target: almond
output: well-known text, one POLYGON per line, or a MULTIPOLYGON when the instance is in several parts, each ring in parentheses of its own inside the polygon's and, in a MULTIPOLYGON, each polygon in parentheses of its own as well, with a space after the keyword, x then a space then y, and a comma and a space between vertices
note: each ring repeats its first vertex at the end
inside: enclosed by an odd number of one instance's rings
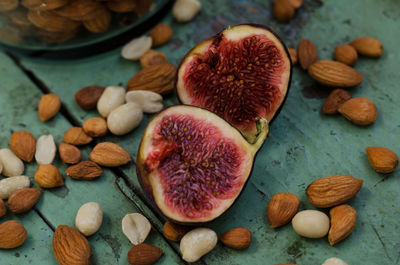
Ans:
POLYGON ((92 252, 91 247, 87 239, 81 234, 73 228, 69 226, 65 225, 59 225, 53 235, 53 251, 57 260, 60 265, 87 265, 91 264, 92 258, 92 252))
POLYGON ((93 139, 93 138, 87 135, 81 127, 72 127, 65 132, 63 139, 66 143, 78 146, 80 145, 84 145, 90 143, 93 139))
POLYGON ((311 65, 308 70, 308 74, 315 80, 321 84, 326 86, 335 87, 351 87, 356 86, 362 83, 362 75, 356 71, 356 70, 349 66, 339 62, 327 60, 321 60, 311 65))
POLYGON ((316 180, 309 185, 306 190, 306 194, 309 200, 314 206, 322 208, 326 208, 338 205, 343 203, 354 197, 362 187, 363 180, 358 179, 353 177, 349 175, 338 175, 334 176, 326 177, 316 180))
POLYGON ((50 164, 43 164, 38 166, 38 168, 34 176, 34 179, 38 185, 44 188, 50 188, 59 187, 64 185, 64 182, 58 169, 58 168, 50 164))
POLYGON ((82 109, 89 110, 96 108, 98 100, 99 100, 105 89, 105 87, 99 86, 88 86, 81 88, 75 95, 75 100, 77 103, 82 109))
POLYGON ((150 36, 152 39, 152 47, 155 47, 160 46, 168 42, 171 38, 173 34, 173 30, 172 29, 169 25, 165 24, 157 24, 150 32, 150 36))
POLYGON ((147 68, 154 65, 165 64, 169 63, 168 62, 168 59, 166 55, 164 53, 152 50, 148 50, 148 51, 144 53, 142 57, 140 59, 141 66, 144 68, 147 68))
POLYGON ((38 201, 39 200, 42 193, 42 190, 37 188, 23 188, 25 189, 18 190, 11 195, 8 200, 8 206, 11 212, 18 214, 28 212, 38 201))
POLYGON ((173 91, 174 87, 175 78, 176 72, 176 67, 171 64, 161 64, 148 67, 139 72, 131 78, 128 82, 127 86, 127 90, 147 90, 155 92, 159 94, 167 94, 173 91))
POLYGON ((356 212, 354 208, 349 205, 343 204, 345 205, 336 206, 330 210, 331 220, 331 225, 328 236, 329 243, 333 246, 349 236, 354 229, 356 221, 356 212))
POLYGON ((357 98, 353 98, 345 102, 339 106, 338 111, 340 113, 346 118, 355 124, 364 126, 369 125, 375 122, 377 118, 378 112, 377 114, 377 109, 373 101, 367 98, 363 97, 359 97, 357 98))
POLYGON ((189 227, 177 224, 168 221, 164 224, 163 229, 163 233, 165 237, 169 240, 176 242, 179 242, 182 238, 190 229, 189 227))
POLYGON ((381 173, 390 173, 394 171, 397 167, 398 165, 398 156, 391 150, 387 148, 383 147, 367 147, 365 150, 367 154, 369 162, 375 171, 381 173))
POLYGON ((86 134, 91 137, 101 137, 106 135, 108 131, 107 124, 107 123, 104 118, 100 117, 94 117, 86 120, 83 124, 83 129, 86 134))
POLYGON ((345 90, 341 89, 336 89, 334 90, 333 90, 325 101, 322 106, 322 112, 326 114, 337 114, 339 106, 351 98, 351 96, 349 92, 345 90))
POLYGON ((299 42, 297 53, 299 62, 302 68, 302 69, 306 70, 313 64, 318 60, 318 52, 315 46, 310 40, 304 39, 299 42))
POLYGON ((46 94, 44 95, 43 95, 39 103, 38 108, 38 114, 41 121, 44 122, 51 119, 52 118, 58 113, 61 107, 61 103, 60 99, 57 95, 53 94, 46 94))
POLYGON ((17 0, 4 0, 0 2, 0 12, 3 12, 13 10, 17 8, 19 4, 19 1, 17 0))
POLYGON ((300 201, 297 195, 289 193, 277 193, 270 199, 267 210, 267 216, 269 224, 273 228, 277 228, 286 224, 290 222, 294 216, 298 211, 300 205, 300 201))
POLYGON ((136 7, 136 1, 126 0, 119 0, 117 1, 109 1, 105 2, 107 8, 114 12, 120 13, 124 13, 134 11, 136 7))
POLYGON ((83 161, 78 164, 70 167, 66 169, 66 174, 71 177, 75 179, 84 180, 91 180, 96 178, 100 176, 103 172, 100 166, 99 166, 95 163, 91 161, 83 161))
POLYGON ((96 145, 90 154, 90 159, 94 162, 100 165, 110 167, 114 167, 124 165, 130 162, 131 160, 129 153, 119 145, 109 142, 104 142, 96 145))
POLYGON ((14 153, 16 155, 21 159, 26 162, 31 162, 35 153, 36 149, 36 141, 34 137, 31 133, 23 131, 16 131, 11 135, 9 143, 11 149, 14 153))
POLYGON ((342 45, 336 47, 334 52, 334 56, 336 60, 347 65, 352 66, 355 64, 358 58, 357 52, 355 48, 349 45, 342 45))
POLYGON ((378 57, 382 55, 383 53, 383 47, 382 43, 378 40, 374 38, 370 37, 361 37, 351 42, 350 45, 354 47, 357 51, 359 54, 370 57, 378 57))
POLYGON ((68 4, 54 11, 54 13, 60 16, 76 21, 80 21, 89 20, 97 17, 101 14, 98 14, 98 10, 104 8, 100 2, 93 0, 73 0, 68 2, 68 4))
POLYGON ((303 2, 303 0, 289 0, 290 4, 296 9, 300 8, 303 2))
POLYGON ((29 9, 43 11, 48 10, 52 10, 63 6, 67 4, 68 2, 68 0, 56 0, 48 1, 44 4, 43 5, 43 1, 33 0, 22 0, 21 3, 23 6, 29 9))
POLYGON ((82 156, 81 151, 75 146, 70 144, 64 143, 60 143, 59 146, 59 151, 60 157, 64 163, 71 164, 75 164, 79 162, 81 160, 82 156))
POLYGON ((227 246, 231 248, 240 250, 242 249, 246 249, 250 246, 252 238, 252 234, 251 231, 245 228, 241 227, 237 227, 237 228, 232 229, 224 233, 219 237, 222 243, 227 246))
POLYGON ((4 202, 3 199, 0 198, 0 218, 4 217, 6 214, 7 210, 4 202))
POLYGON ((1 224, 0 227, 0 249, 9 249, 16 248, 22 245, 25 241, 27 236, 27 232, 21 223, 11 220, 12 221, 7 221, 1 224))
POLYGON ((132 265, 150 265, 154 263, 162 256, 163 252, 163 250, 157 247, 153 246, 149 244, 142 243, 137 245, 133 247, 129 250, 127 258, 128 258, 128 262, 132 265))
POLYGON ((83 23, 84 27, 91 32, 98 33, 102 33, 107 32, 109 28, 111 23, 112 16, 111 12, 107 9, 103 7, 99 8, 96 12, 97 16, 88 20, 84 20, 83 23))
POLYGON ((295 9, 289 0, 276 0, 274 1, 273 10, 273 14, 276 20, 283 23, 289 22, 293 17, 295 12, 295 9))
POLYGON ((288 51, 293 65, 297 64, 298 61, 297 50, 292 48, 288 48, 288 51))

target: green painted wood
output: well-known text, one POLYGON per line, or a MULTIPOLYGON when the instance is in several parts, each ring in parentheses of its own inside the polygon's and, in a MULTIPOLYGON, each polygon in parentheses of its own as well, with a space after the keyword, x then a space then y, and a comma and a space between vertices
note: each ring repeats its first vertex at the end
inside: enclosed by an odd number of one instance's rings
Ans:
MULTIPOLYGON (((74 226, 75 216, 80 206, 86 202, 95 201, 102 206, 104 215, 102 227, 96 234, 88 238, 93 250, 94 264, 127 264, 126 255, 132 245, 122 232, 121 227, 121 220, 125 214, 135 212, 144 212, 149 211, 144 207, 138 208, 120 191, 126 185, 123 179, 116 176, 109 170, 105 169, 103 175, 96 181, 75 181, 65 175, 66 165, 57 158, 54 164, 59 168, 65 179, 65 187, 45 190, 40 200, 34 208, 40 212, 53 228, 61 224, 74 226)), ((0 69, 2 77, 2 82, 0 102, 1 107, 0 114, 1 127, 0 142, 2 147, 6 147, 12 130, 28 130, 37 137, 43 134, 52 134, 57 144, 61 142, 63 134, 72 125, 60 114, 45 124, 38 119, 36 108, 42 93, 22 73, 6 55, 0 54, 0 69)), ((0 251, 0 264, 17 264, 23 257, 32 264, 57 264, 52 251, 52 231, 40 217, 32 211, 28 214, 20 216, 17 220, 22 220, 29 234, 28 244, 20 249, 12 251, 0 251), (34 248, 38 253, 34 254, 34 248)), ((160 264, 180 263, 180 258, 171 248, 159 233, 153 231, 147 242, 158 246, 164 250, 166 254, 161 260, 160 264)), ((24 174, 31 177, 31 181, 38 166, 33 162, 26 166, 24 174)), ((89 148, 83 148, 83 159, 88 160, 89 148)))
MULTIPOLYGON (((327 258, 334 256, 342 258, 350 264, 400 264, 400 241, 398 220, 400 216, 400 199, 397 195, 400 187, 398 172, 385 176, 375 173, 370 167, 363 149, 368 146, 387 146, 399 153, 398 137, 400 128, 400 118, 398 104, 400 97, 397 91, 400 75, 398 68, 400 56, 398 52, 398 38, 394 34, 400 25, 400 10, 397 1, 383 0, 348 1, 344 0, 306 1, 294 20, 286 25, 278 24, 272 19, 270 1, 253 1, 203 0, 203 11, 192 23, 182 25, 174 23, 170 15, 163 21, 172 25, 175 33, 172 41, 159 50, 166 52, 172 63, 177 64, 184 54, 196 43, 212 35, 227 25, 249 22, 267 24, 277 31, 290 47, 295 47, 300 39, 309 38, 317 45, 321 58, 331 59, 334 47, 360 36, 369 35, 380 39, 385 47, 385 54, 378 60, 360 58, 355 68, 364 75, 364 83, 350 92, 355 96, 368 96, 376 102, 380 116, 374 125, 364 128, 353 125, 340 116, 326 116, 320 113, 320 107, 327 92, 324 88, 319 87, 300 69, 294 68, 292 85, 287 102, 280 115, 271 126, 271 135, 257 157, 252 176, 238 202, 221 218, 208 225, 219 233, 237 226, 249 227, 254 237, 251 247, 245 251, 235 251, 220 245, 203 259, 208 264, 274 264, 279 263, 320 264, 327 258), (301 209, 313 209, 306 197, 304 191, 307 185, 317 178, 336 174, 350 174, 364 180, 364 185, 360 193, 349 202, 358 211, 358 220, 353 234, 343 242, 334 247, 330 247, 326 239, 311 240, 299 237, 289 225, 276 230, 269 228, 265 215, 268 199, 277 192, 290 192, 298 194, 302 201, 301 209)), ((72 96, 80 87, 93 84, 106 85, 126 84, 127 80, 140 69, 139 63, 122 60, 119 55, 120 49, 95 57, 65 62, 54 62, 23 59, 22 64, 32 71, 53 91, 60 95, 67 109, 81 122, 89 117, 97 115, 95 111, 91 112, 82 111, 75 103, 72 96)), ((143 131, 150 117, 146 116, 140 127, 125 137, 108 136, 104 138, 118 143, 135 155, 143 131)), ((125 192, 139 203, 142 192, 137 182, 134 166, 121 168, 133 186, 133 191, 126 187, 125 192)), ((172 104, 177 102, 174 96, 170 96, 165 103, 172 104)))

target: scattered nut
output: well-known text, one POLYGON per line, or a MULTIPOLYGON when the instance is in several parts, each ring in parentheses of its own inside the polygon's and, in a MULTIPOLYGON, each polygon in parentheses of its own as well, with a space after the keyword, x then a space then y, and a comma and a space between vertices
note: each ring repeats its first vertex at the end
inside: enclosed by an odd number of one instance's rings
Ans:
POLYGON ((6 214, 7 210, 4 202, 3 199, 0 198, 0 218, 4 217, 6 214))
POLYGON ((246 249, 250 246, 252 238, 252 234, 250 230, 241 227, 237 227, 237 228, 232 229, 222 234, 219 238, 222 243, 227 246, 238 250, 246 249))
POLYGON ((82 109, 89 110, 94 109, 97 105, 97 103, 99 99, 103 93, 105 89, 105 87, 99 86, 88 86, 81 88, 75 95, 75 99, 77 103, 82 109))
POLYGON ((154 263, 162 256, 163 252, 163 250, 157 247, 153 246, 149 244, 139 244, 137 245, 132 247, 129 251, 127 256, 128 262, 132 265, 150 265, 154 263))
POLYGON ((339 106, 338 111, 340 113, 346 118, 355 124, 363 126, 367 126, 375 122, 377 118, 378 114, 377 109, 373 101, 365 97, 354 98, 350 99, 339 106))
POLYGON ((90 154, 90 159, 94 162, 100 165, 110 167, 114 167, 124 165, 130 162, 131 160, 129 153, 124 149, 120 146, 114 143, 108 142, 104 142, 96 145, 90 154))
POLYGON ((398 156, 391 150, 387 148, 383 147, 367 147, 365 150, 367 154, 369 162, 375 171, 381 173, 390 173, 394 171, 397 167, 398 165, 398 156))
POLYGON ((31 133, 24 131, 15 131, 11 136, 9 143, 11 149, 14 153, 17 156, 22 160, 26 162, 31 162, 35 153, 36 147, 36 141, 34 137, 31 133))
POLYGON ((71 166, 70 167, 66 169, 66 174, 71 177, 75 179, 82 180, 92 180, 97 178, 102 175, 103 171, 100 166, 99 166, 95 163, 91 161, 83 161, 78 164, 71 166))
POLYGON ((357 52, 355 48, 349 45, 340 45, 342 46, 337 46, 335 49, 334 56, 336 60, 350 66, 353 66, 356 62, 358 58, 357 52))
POLYGON ((63 137, 63 139, 66 143, 78 146, 80 145, 84 145, 90 143, 93 139, 93 138, 87 135, 81 127, 72 127, 66 131, 63 137))
POLYGON ((59 187, 64 185, 64 182, 58 169, 58 168, 50 164, 43 164, 38 166, 38 168, 34 176, 34 179, 39 186, 45 188, 52 188, 59 187))
POLYGON ((297 64, 298 60, 297 50, 292 48, 288 48, 289 54, 293 65, 297 64))
POLYGON ((64 143, 60 143, 59 146, 59 151, 60 157, 64 163, 71 164, 75 164, 79 162, 81 160, 82 156, 81 151, 75 146, 70 144, 64 143))
POLYGON ((148 50, 140 59, 140 62, 142 67, 145 68, 155 65, 162 64, 166 64, 168 63, 168 59, 166 55, 164 53, 152 50, 148 50))
POLYGON ((104 118, 98 117, 94 117, 86 120, 83 124, 83 129, 86 134, 91 137, 101 137, 106 135, 108 131, 107 124, 107 123, 104 118))
POLYGON ((99 230, 102 223, 103 216, 102 207, 96 202, 90 202, 81 206, 78 211, 75 220, 75 225, 78 230, 83 234, 87 236, 93 235, 95 233, 99 230))
POLYGON ((51 164, 53 161, 55 157, 56 153, 56 146, 52 135, 43 135, 39 137, 37 141, 36 146, 35 158, 38 164, 51 164))
POLYGON ((331 227, 329 231, 328 238, 330 245, 334 245, 338 243, 349 236, 353 231, 355 226, 356 220, 356 212, 354 208, 349 205, 345 205, 336 206, 330 210, 331 220, 331 227))
POLYGON ((173 8, 172 12, 174 17, 177 21, 182 23, 191 21, 201 9, 201 3, 197 0, 177 0, 174 5, 173 8))
POLYGON ((131 41, 123 46, 121 53, 122 57, 129 60, 139 60, 141 56, 147 52, 152 46, 152 38, 147 36, 141 36, 143 37, 136 38, 131 41))
POLYGON ((3 199, 7 199, 16 191, 24 188, 28 188, 30 185, 30 181, 28 177, 26 176, 15 176, 13 177, 12 177, 0 180, 0 198, 3 199))
POLYGON ((354 47, 360 55, 362 55, 370 57, 380 57, 383 53, 383 47, 382 43, 378 40, 371 37, 361 37, 351 42, 350 45, 354 47))
POLYGON ((338 258, 332 257, 334 258, 330 258, 324 261, 325 262, 321 265, 348 265, 347 263, 342 260, 338 258))
POLYGON ((270 200, 268 204, 267 213, 268 222, 272 228, 277 228, 286 224, 289 223, 298 211, 300 205, 300 201, 297 195, 289 193, 276 193, 270 200))
POLYGON ((290 21, 293 17, 295 13, 295 9, 289 0, 274 0, 273 10, 273 14, 276 20, 280 21, 278 22, 286 23, 290 21))
POLYGON ((0 249, 11 249, 16 248, 22 245, 25 241, 27 236, 27 232, 26 230, 21 223, 11 220, 13 221, 7 221, 1 224, 0 227, 0 249))
POLYGON ((150 32, 150 36, 152 39, 152 47, 155 47, 160 46, 168 42, 171 38, 173 34, 173 30, 172 29, 169 25, 165 24, 157 24, 150 32))
POLYGON ((125 235, 133 245, 137 245, 143 243, 147 237, 150 232, 151 228, 151 224, 150 223, 146 217, 139 213, 134 213, 130 214, 126 214, 122 220, 122 230, 125 235))
POLYGON ((195 262, 199 260, 203 256, 208 253, 216 246, 218 239, 216 233, 212 230, 208 228, 196 228, 187 233, 181 240, 180 244, 180 248, 182 255, 183 260, 190 262, 195 262))
POLYGON ((7 148, 2 148, 4 149, 0 149, 0 162, 2 165, 2 173, 3 175, 8 177, 17 176, 21 175, 24 171, 24 164, 21 159, 18 158, 11 150, 7 148))
POLYGON ((107 87, 98 101, 97 105, 97 109, 100 114, 104 117, 106 118, 111 112, 113 110, 124 103, 125 97, 125 89, 122 87, 112 86, 108 86, 110 87, 107 87))
POLYGON ((164 108, 162 103, 163 99, 162 96, 154 92, 142 90, 133 90, 135 91, 131 91, 127 92, 126 97, 126 102, 131 103, 129 102, 133 102, 137 104, 141 107, 142 111, 146 113, 155 113, 160 111, 164 108))
POLYGON ((322 112, 326 114, 337 114, 339 106, 351 98, 351 96, 349 92, 345 90, 341 89, 336 89, 334 90, 333 90, 325 101, 322 106, 322 112))
POLYGON ((8 206, 11 212, 18 214, 24 213, 29 211, 38 201, 39 200, 42 193, 42 190, 37 188, 25 188, 16 191, 9 197, 8 202, 8 206))
POLYGON ((296 9, 300 8, 303 2, 303 0, 289 0, 290 4, 296 9))
POLYGON ((189 227, 177 224, 168 221, 164 224, 163 229, 163 233, 165 237, 169 240, 176 242, 179 242, 182 238, 190 229, 189 227))
POLYGON ((111 133, 115 135, 124 135, 130 132, 137 127, 138 127, 143 117, 143 112, 141 106, 133 102, 131 102, 120 106, 113 110, 109 115, 107 119, 107 126, 111 133))
POLYGON ((46 94, 44 95, 43 95, 39 103, 38 108, 38 114, 41 121, 44 122, 51 119, 52 118, 58 113, 61 107, 61 103, 60 99, 57 95, 53 94, 46 94))
POLYGON ((328 232, 329 228, 329 220, 328 216, 324 213, 319 211, 313 210, 305 210, 297 213, 292 220, 292 226, 296 233, 304 237, 311 238, 321 238, 325 236, 328 232))
POLYGON ((302 69, 306 70, 313 64, 318 61, 318 52, 315 46, 312 41, 305 39, 304 39, 299 42, 297 53, 299 62, 302 68, 302 69))

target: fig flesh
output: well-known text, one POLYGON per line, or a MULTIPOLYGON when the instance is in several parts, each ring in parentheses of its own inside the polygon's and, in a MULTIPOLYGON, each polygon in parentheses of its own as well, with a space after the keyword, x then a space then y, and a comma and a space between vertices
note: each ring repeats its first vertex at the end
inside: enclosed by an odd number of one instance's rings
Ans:
POLYGON ((224 30, 214 37, 199 44, 190 51, 182 61, 179 67, 176 83, 176 90, 180 101, 184 104, 192 105, 208 109, 224 119, 240 130, 249 142, 254 142, 257 134, 256 119, 262 117, 270 121, 275 117, 286 97, 290 81, 292 69, 289 53, 282 41, 268 28, 258 25, 238 25, 224 30))
POLYGON ((152 119, 144 132, 137 156, 136 166, 138 178, 143 188, 161 212, 169 219, 178 223, 193 224, 208 222, 218 217, 230 207, 240 194, 251 172, 255 155, 267 137, 268 131, 268 122, 263 117, 257 121, 258 133, 254 144, 250 144, 237 129, 215 114, 207 110, 193 106, 177 105, 165 109, 152 119))

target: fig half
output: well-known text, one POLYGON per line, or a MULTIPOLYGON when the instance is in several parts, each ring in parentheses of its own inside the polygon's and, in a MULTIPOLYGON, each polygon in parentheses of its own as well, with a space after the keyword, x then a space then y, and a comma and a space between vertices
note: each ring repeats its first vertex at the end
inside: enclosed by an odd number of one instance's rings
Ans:
POLYGON ((179 67, 176 83, 176 90, 180 101, 185 104, 202 107, 215 113, 239 129, 249 142, 254 142, 257 134, 256 119, 262 117, 271 121, 278 112, 286 97, 291 77, 292 68, 289 54, 287 49, 277 35, 267 28, 259 25, 238 25, 224 30, 214 37, 199 44, 190 51, 182 61, 179 67))
POLYGON ((256 126, 258 131, 254 144, 250 144, 237 129, 215 114, 207 110, 193 106, 177 105, 165 109, 152 119, 145 130, 138 152, 136 164, 138 178, 143 188, 163 214, 171 220, 180 223, 201 223, 210 221, 218 217, 230 207, 240 194, 251 172, 255 155, 267 137, 268 131, 268 122, 263 118, 259 119, 256 126))

